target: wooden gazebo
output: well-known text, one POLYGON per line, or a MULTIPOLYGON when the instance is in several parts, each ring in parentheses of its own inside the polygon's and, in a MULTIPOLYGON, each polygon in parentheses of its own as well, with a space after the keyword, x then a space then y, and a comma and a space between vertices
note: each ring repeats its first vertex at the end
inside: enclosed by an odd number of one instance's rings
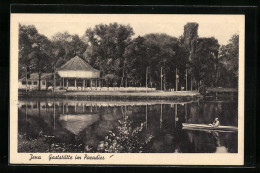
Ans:
POLYGON ((101 87, 102 85, 102 81, 100 78, 100 71, 96 69, 95 69, 84 60, 81 58, 77 56, 75 56, 75 57, 71 59, 57 70, 57 73, 62 80, 62 87, 63 89, 71 87, 77 88, 80 87, 84 88, 89 87, 101 87))

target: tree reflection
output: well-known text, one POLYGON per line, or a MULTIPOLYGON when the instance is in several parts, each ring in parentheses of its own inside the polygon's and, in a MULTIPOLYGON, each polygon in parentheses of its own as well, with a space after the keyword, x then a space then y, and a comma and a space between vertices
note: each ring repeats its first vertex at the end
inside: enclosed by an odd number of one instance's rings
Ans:
POLYGON ((222 125, 237 125, 237 102, 206 101, 187 103, 183 104, 179 103, 163 104, 142 103, 142 104, 118 102, 114 103, 108 102, 93 103, 88 101, 51 101, 27 100, 21 102, 18 112, 18 130, 19 134, 18 138, 19 152, 106 152, 137 153, 141 152, 146 153, 170 153, 175 152, 188 153, 237 152, 238 141, 237 140, 237 133, 216 133, 201 131, 182 130, 182 123, 206 124, 212 122, 217 114, 220 113, 219 117, 222 125))

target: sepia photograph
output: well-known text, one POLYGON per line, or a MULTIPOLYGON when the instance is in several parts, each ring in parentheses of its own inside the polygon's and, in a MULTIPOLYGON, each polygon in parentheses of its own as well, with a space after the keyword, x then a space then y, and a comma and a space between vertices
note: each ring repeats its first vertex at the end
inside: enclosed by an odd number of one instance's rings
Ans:
POLYGON ((86 164, 185 165, 243 165, 244 151, 244 51, 245 23, 243 15, 188 15, 160 14, 12 14, 11 15, 10 102, 10 164, 86 164))

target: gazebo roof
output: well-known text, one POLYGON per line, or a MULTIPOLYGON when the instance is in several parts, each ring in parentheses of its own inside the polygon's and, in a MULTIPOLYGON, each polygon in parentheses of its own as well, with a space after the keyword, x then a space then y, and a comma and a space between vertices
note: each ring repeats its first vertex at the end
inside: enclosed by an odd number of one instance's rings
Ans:
POLYGON ((99 72, 99 70, 95 69, 84 60, 81 58, 77 56, 75 56, 75 57, 71 59, 59 68, 58 71, 86 71, 99 72))

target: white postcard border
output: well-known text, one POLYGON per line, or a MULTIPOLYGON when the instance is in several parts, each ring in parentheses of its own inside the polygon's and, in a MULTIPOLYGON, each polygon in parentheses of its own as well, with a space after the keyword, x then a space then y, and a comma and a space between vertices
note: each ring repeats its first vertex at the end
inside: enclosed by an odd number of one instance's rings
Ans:
MULTIPOLYGON (((243 165, 244 163, 244 86, 245 60, 244 56, 245 36, 245 15, 186 15, 175 14, 169 15, 159 14, 148 14, 154 17, 159 16, 171 17, 176 16, 180 18, 184 17, 185 18, 189 17, 191 20, 199 17, 208 20, 217 20, 218 16, 227 17, 229 19, 233 19, 232 22, 236 21, 240 23, 239 34, 239 82, 238 105, 238 153, 230 153, 226 154, 222 153, 214 153, 210 154, 206 153, 186 153, 178 154, 180 153, 166 154, 158 153, 154 154, 150 153, 149 154, 139 153, 135 154, 131 153, 124 154, 120 153, 47 153, 17 153, 18 141, 17 142, 18 129, 18 28, 19 22, 24 22, 29 21, 46 19, 44 21, 51 20, 50 15, 56 15, 62 20, 72 20, 80 22, 81 17, 92 16, 96 14, 13 14, 10 15, 11 20, 10 25, 10 68, 10 138, 9 155, 10 164, 96 164, 107 165, 105 164, 114 165, 243 165), (62 156, 67 155, 72 157, 73 159, 54 159, 49 160, 50 155, 55 156, 59 155, 62 156), (30 160, 31 154, 36 155, 41 157, 41 159, 30 160), (101 159, 87 159, 86 154, 89 156, 94 156, 101 159), (76 156, 81 156, 81 159, 75 159, 76 156)), ((111 17, 115 16, 122 17, 129 14, 104 14, 103 17, 111 17)), ((130 14, 138 19, 140 14, 130 14)), ((102 16, 100 13, 96 15, 102 16)))

